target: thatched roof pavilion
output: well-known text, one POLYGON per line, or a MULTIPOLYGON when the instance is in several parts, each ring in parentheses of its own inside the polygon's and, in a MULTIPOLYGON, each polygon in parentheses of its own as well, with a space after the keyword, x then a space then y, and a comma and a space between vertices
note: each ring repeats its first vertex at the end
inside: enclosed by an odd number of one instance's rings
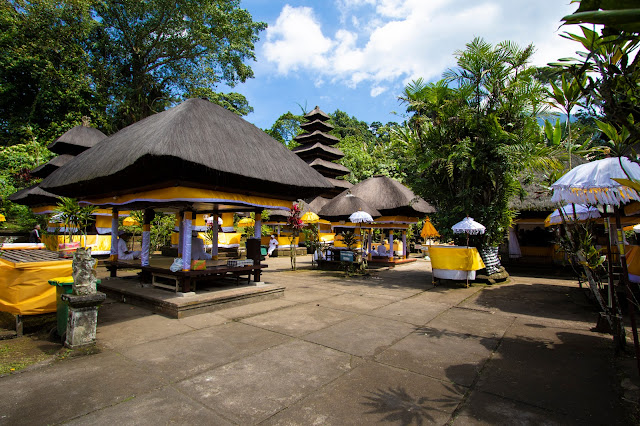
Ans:
POLYGON ((44 190, 37 184, 31 186, 18 191, 8 197, 10 201, 33 208, 39 206, 56 205, 59 200, 58 196, 44 190))
POLYGON ((98 205, 113 205, 126 204, 131 208, 161 207, 169 205, 201 211, 212 211, 217 200, 221 205, 234 200, 219 198, 220 193, 240 195, 237 205, 246 205, 252 210, 271 205, 239 199, 253 196, 292 200, 326 191, 332 186, 327 180, 284 146, 247 121, 217 105, 202 99, 189 99, 178 106, 146 118, 123 129, 68 162, 63 169, 53 173, 41 183, 41 187, 57 194, 84 199, 98 205), (181 192, 152 200, 158 189, 192 187, 192 193, 181 192), (215 191, 202 199, 194 192, 198 190, 215 191), (131 197, 135 193, 143 195, 131 197))
POLYGON ((363 211, 369 213, 373 218, 382 215, 379 211, 360 198, 351 194, 346 194, 335 197, 324 205, 319 211, 318 215, 325 219, 332 221, 343 221, 348 220, 351 214, 358 211, 363 211))
POLYGON ((87 125, 78 125, 69 130, 49 145, 48 149, 53 152, 61 155, 64 154, 76 155, 92 147, 107 137, 105 134, 98 130, 87 125))
POLYGON ((64 165, 72 159, 75 155, 67 154, 62 154, 53 158, 48 162, 41 165, 31 170, 31 175, 38 178, 45 178, 56 170, 64 165))
MULTIPOLYGON (((393 216, 397 215, 413 217, 420 217, 435 212, 435 208, 428 203, 423 199, 417 196, 408 188, 399 182, 386 176, 377 175, 358 183, 348 190, 348 192, 362 199, 368 204, 380 211, 383 216, 393 216)), ((345 195, 347 191, 339 195, 341 197, 345 195)))

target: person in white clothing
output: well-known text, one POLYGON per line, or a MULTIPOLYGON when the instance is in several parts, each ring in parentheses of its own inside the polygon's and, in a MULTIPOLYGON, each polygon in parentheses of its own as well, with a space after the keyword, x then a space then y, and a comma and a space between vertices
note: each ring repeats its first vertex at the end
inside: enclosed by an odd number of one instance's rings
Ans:
POLYGON ((127 245, 127 241, 130 236, 123 231, 121 231, 117 234, 119 235, 118 242, 118 260, 129 260, 138 259, 142 256, 140 251, 129 251, 127 245))
POLYGON ((198 231, 192 231, 191 254, 191 260, 212 260, 212 255, 205 252, 204 242, 198 235, 198 231))
POLYGON ((268 250, 267 257, 270 257, 275 249, 276 249, 279 243, 278 242, 274 235, 271 235, 271 240, 270 238, 268 250))

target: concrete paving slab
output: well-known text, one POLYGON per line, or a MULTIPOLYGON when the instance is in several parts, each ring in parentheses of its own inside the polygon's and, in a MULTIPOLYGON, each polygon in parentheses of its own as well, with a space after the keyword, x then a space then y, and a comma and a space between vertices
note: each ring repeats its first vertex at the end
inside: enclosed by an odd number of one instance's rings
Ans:
MULTIPOLYGON (((120 303, 116 305, 109 305, 99 309, 98 318, 98 325, 96 334, 96 338, 98 342, 106 347, 113 349, 121 349, 152 341, 193 331, 192 327, 161 315, 150 313, 147 315, 128 318, 124 315, 121 321, 114 320, 105 324, 102 323, 101 318, 103 311, 114 309, 120 312, 127 312, 129 308, 124 304, 120 303)), ((143 308, 135 308, 139 310, 143 308)))
POLYGON ((406 369, 417 373, 467 386, 471 385, 498 344, 498 339, 485 338, 444 330, 421 327, 377 356, 376 361, 406 369))
POLYGON ((183 318, 177 320, 179 323, 184 324, 195 329, 200 329, 222 324, 232 321, 230 319, 214 313, 204 313, 202 314, 194 315, 183 318))
POLYGON ((210 409, 191 399, 171 387, 167 386, 142 395, 136 395, 132 398, 116 405, 105 408, 75 419, 65 424, 76 425, 138 425, 142 426, 153 424, 157 425, 164 424, 207 425, 219 425, 224 426, 233 424, 210 409))
POLYGON ((352 318, 357 314, 318 306, 311 304, 303 304, 289 307, 243 319, 242 322, 248 324, 285 334, 291 336, 299 337, 325 328, 332 325, 352 318))
POLYGON ((422 325, 430 321, 452 307, 448 304, 434 303, 436 302, 429 303, 413 298, 408 298, 368 312, 368 315, 391 319, 417 325, 422 325))
POLYGON ((426 291, 414 296, 415 300, 420 300, 426 302, 431 302, 447 304, 454 306, 459 304, 474 294, 482 290, 485 287, 481 285, 474 285, 470 287, 459 286, 453 287, 449 285, 439 285, 441 286, 427 288, 426 291))
POLYGON ((163 382, 161 378, 143 367, 137 365, 118 354, 111 352, 60 361, 37 370, 9 376, 1 378, 2 394, 0 401, 0 423, 15 425, 55 424, 62 422, 126 400, 136 395, 161 386, 163 382))
POLYGON ((382 296, 374 296, 359 292, 357 293, 346 293, 331 297, 318 302, 319 306, 351 312, 358 313, 364 313, 389 304, 397 300, 382 296))
POLYGON ((281 298, 279 299, 271 300, 249 304, 232 308, 224 309, 216 311, 216 314, 229 319, 237 319, 249 317, 274 310, 294 305, 296 304, 294 302, 285 300, 281 298))
POLYGON ((445 424, 462 399, 465 389, 404 370, 368 362, 337 379, 326 387, 275 415, 263 424, 268 425, 344 425, 399 424, 405 425, 436 424, 445 424))
POLYGON ((126 357, 150 368, 170 381, 177 381, 255 353, 290 340, 285 336, 239 323, 234 322, 226 324, 147 343, 122 350, 122 354, 126 357))
POLYGON ((480 337, 497 338, 502 337, 507 329, 514 321, 515 317, 510 315, 494 314, 489 312, 455 307, 444 312, 432 321, 427 324, 429 328, 453 331, 462 334, 468 334, 480 337))
POLYGON ((182 382, 178 386, 181 391, 238 424, 252 424, 260 422, 305 397, 351 369, 351 356, 333 350, 305 342, 293 341, 212 370, 182 382))
POLYGON ((611 362, 611 343, 609 339, 599 334, 562 329, 529 327, 533 332, 528 338, 526 329, 522 327, 517 331, 505 336, 496 354, 489 363, 478 383, 477 389, 519 401, 556 412, 579 417, 588 424, 616 424, 614 413, 619 412, 619 397, 610 379, 615 374, 611 362), (526 378, 521 374, 527 370, 526 378), (544 336, 540 337, 542 331, 544 336))
POLYGON ((528 278, 515 277, 512 284, 496 285, 476 294, 461 304, 461 306, 488 310, 522 316, 529 316, 549 319, 593 321, 597 318, 597 310, 587 301, 583 290, 580 290, 576 284, 569 285, 563 282, 559 284, 533 278, 528 278))
POLYGON ((98 321, 99 325, 105 325, 117 322, 122 322, 131 319, 153 315, 153 313, 147 309, 123 303, 110 298, 107 298, 105 302, 100 306, 99 310, 98 321))
POLYGON ((406 323, 370 316, 362 315, 313 333, 304 336, 305 340, 326 346, 358 356, 366 357, 373 356, 383 351, 391 345, 414 331, 415 327, 406 323))
POLYGON ((452 424, 455 426, 478 425, 547 425, 551 426, 555 425, 580 424, 579 420, 563 414, 542 409, 526 404, 482 392, 472 392, 470 396, 456 416, 452 424))
POLYGON ((305 303, 323 300, 327 298, 342 293, 338 290, 320 289, 311 286, 286 288, 283 298, 290 301, 301 303, 305 303))

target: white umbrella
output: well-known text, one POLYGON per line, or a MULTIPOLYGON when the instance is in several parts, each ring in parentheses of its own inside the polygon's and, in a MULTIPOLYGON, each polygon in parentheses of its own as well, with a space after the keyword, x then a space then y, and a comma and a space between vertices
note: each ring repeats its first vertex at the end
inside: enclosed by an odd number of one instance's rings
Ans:
POLYGON ((600 213, 596 207, 591 206, 591 207, 581 204, 568 204, 560 209, 557 209, 545 219, 545 223, 547 226, 561 224, 563 215, 567 221, 574 221, 577 217, 577 220, 584 220, 601 217, 600 213))
POLYGON ((605 205, 613 205, 618 206, 622 203, 626 203, 633 200, 640 200, 640 195, 633 189, 623 185, 611 179, 626 179, 630 178, 640 180, 640 165, 633 163, 625 157, 620 158, 616 157, 591 162, 575 167, 550 186, 553 190, 552 202, 565 202, 578 204, 605 205))
MULTIPOLYGON (((207 225, 210 226, 213 224, 214 217, 212 216, 208 216, 206 220, 207 225)), ((223 224, 223 221, 221 217, 219 215, 218 220, 218 224, 221 225, 223 224)))
POLYGON ((360 211, 355 212, 349 216, 349 221, 353 223, 371 223, 374 221, 373 220, 372 216, 368 213, 364 211, 358 210, 360 211))
POLYGON ((481 224, 477 222, 471 217, 467 216, 465 219, 459 222, 452 226, 453 233, 465 233, 473 235, 484 234, 486 228, 481 224))
POLYGON ((467 216, 466 218, 452 226, 453 233, 467 233, 467 246, 468 248, 469 235, 475 235, 484 234, 486 229, 483 225, 477 222, 471 217, 467 216))
POLYGON ((360 223, 360 228, 361 248, 364 254, 365 243, 364 245, 365 239, 362 233, 362 223, 372 223, 373 219, 370 214, 362 210, 358 210, 349 216, 349 221, 353 223, 360 223))
MULTIPOLYGON (((595 161, 578 166, 568 172, 551 186, 553 190, 552 201, 574 203, 578 204, 607 205, 619 206, 634 200, 640 200, 640 196, 635 189, 621 184, 617 180, 636 182, 640 180, 640 165, 633 163, 625 157, 614 157, 595 161)), ((636 349, 636 358, 640 361, 640 353, 637 329, 635 325, 635 310, 632 306, 630 312, 634 341, 634 345, 636 349)), ((620 261, 622 268, 625 291, 630 295, 630 289, 628 283, 628 274, 624 250, 620 252, 620 261)), ((604 309, 604 304, 593 282, 589 280, 590 285, 595 296, 604 309)), ((613 285, 613 277, 609 276, 609 307, 614 299, 611 294, 613 285)), ((618 232, 622 232, 619 222, 619 209, 615 208, 618 232)), ((615 320, 609 323, 615 328, 615 320)))

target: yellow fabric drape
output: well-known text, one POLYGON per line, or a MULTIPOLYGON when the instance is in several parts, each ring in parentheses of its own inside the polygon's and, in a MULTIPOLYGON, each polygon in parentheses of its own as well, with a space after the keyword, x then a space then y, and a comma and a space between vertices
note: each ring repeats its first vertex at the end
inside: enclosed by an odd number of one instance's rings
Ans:
POLYGON ((64 276, 70 276, 72 272, 72 260, 64 261, 36 262, 13 263, 0 259, 0 311, 8 312, 17 315, 31 315, 56 312, 56 287, 49 284, 48 280, 64 276))
POLYGON ((430 246, 429 253, 431 260, 432 268, 437 269, 472 271, 486 268, 476 248, 457 247, 449 246, 430 246))

